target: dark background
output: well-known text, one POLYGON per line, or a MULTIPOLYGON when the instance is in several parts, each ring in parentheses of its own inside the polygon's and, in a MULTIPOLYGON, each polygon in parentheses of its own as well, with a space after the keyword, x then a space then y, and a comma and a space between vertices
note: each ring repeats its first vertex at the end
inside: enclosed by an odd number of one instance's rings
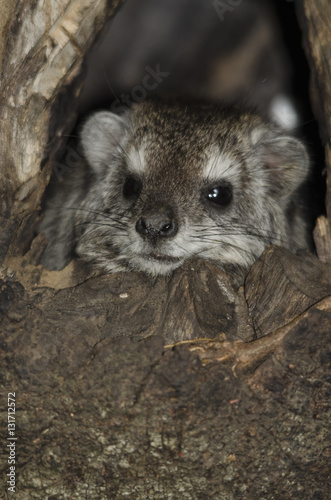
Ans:
POLYGON ((279 95, 284 95, 290 100, 297 115, 298 125, 290 131, 302 138, 308 146, 313 165, 312 174, 308 186, 308 201, 312 224, 317 216, 324 212, 325 180, 323 176, 324 156, 317 125, 311 110, 309 95, 309 69, 302 45, 302 38, 295 11, 295 2, 283 0, 243 0, 235 6, 228 1, 229 10, 221 18, 213 1, 199 0, 127 0, 110 24, 102 39, 98 41, 87 58, 87 75, 79 109, 80 118, 95 109, 110 107, 112 102, 117 99, 121 102, 123 92, 132 101, 132 89, 141 86, 148 66, 154 69, 159 65, 160 69, 170 74, 157 87, 154 92, 162 96, 192 100, 199 99, 232 102, 242 102, 271 118, 270 112, 272 100, 279 95))

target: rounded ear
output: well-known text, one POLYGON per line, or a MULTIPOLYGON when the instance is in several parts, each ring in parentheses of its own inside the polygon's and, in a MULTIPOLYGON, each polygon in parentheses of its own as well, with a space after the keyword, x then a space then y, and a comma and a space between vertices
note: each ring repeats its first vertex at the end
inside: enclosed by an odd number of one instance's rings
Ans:
POLYGON ((83 126, 80 133, 81 142, 86 159, 95 172, 98 174, 102 173, 112 160, 120 155, 122 150, 121 144, 127 128, 125 118, 110 112, 103 111, 95 113, 89 117, 83 126))
POLYGON ((288 195, 296 190, 307 178, 310 166, 309 157, 305 146, 299 139, 289 136, 279 136, 271 139, 261 139, 256 146, 259 159, 267 173, 267 178, 271 192, 277 193, 281 195, 288 195))

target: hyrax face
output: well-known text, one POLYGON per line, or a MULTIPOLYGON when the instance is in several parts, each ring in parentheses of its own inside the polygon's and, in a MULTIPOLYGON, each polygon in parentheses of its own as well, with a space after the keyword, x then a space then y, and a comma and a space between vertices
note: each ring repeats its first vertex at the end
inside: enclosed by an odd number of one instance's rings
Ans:
POLYGON ((91 262, 109 272, 126 269, 140 270, 152 275, 169 274, 189 258, 197 257, 209 260, 224 268, 231 266, 247 270, 269 242, 292 248, 305 247, 303 222, 297 212, 296 190, 308 175, 308 161, 306 151, 301 142, 284 134, 254 114, 219 107, 172 105, 156 102, 147 102, 136 105, 122 116, 107 112, 97 112, 85 124, 82 131, 82 142, 87 160, 94 174, 93 183, 76 211, 74 220, 77 254, 83 259, 91 262))

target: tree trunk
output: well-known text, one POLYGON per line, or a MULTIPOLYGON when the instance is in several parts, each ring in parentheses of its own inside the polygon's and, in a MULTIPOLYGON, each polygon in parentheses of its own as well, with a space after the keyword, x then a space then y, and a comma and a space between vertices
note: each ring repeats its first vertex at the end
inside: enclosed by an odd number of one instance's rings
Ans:
MULTIPOLYGON (((151 281, 135 272, 101 276, 74 261, 62 271, 48 271, 35 264, 43 245, 42 237, 32 238, 41 199, 49 180, 54 159, 63 148, 62 138, 71 131, 76 119, 76 103, 83 81, 82 64, 86 52, 121 2, 82 0, 37 2, 18 0, 9 7, 0 6, 1 103, 0 107, 1 173, 0 308, 1 400, 4 431, 1 452, 1 490, 5 498, 15 491, 16 499, 205 499, 329 499, 330 437, 331 265, 330 223, 331 213, 331 180, 327 185, 327 218, 320 219, 314 235, 320 260, 310 255, 295 256, 283 249, 269 246, 250 272, 243 287, 236 291, 226 275, 209 263, 190 261, 170 278, 151 281)), ((304 0, 297 5, 312 76, 312 99, 326 149, 327 177, 331 179, 331 74, 329 58, 331 51, 331 4, 327 0, 311 3, 304 0)))
POLYGON ((316 118, 319 124, 320 135, 325 149, 326 175, 327 188, 326 201, 326 210, 328 221, 321 219, 317 225, 315 232, 315 239, 317 248, 322 259, 327 262, 331 263, 331 139, 331 65, 330 60, 331 32, 330 28, 331 22, 331 8, 329 0, 320 0, 317 2, 309 2, 309 0, 297 1, 298 18, 303 32, 303 39, 306 55, 310 65, 311 73, 310 91, 312 104, 316 118))

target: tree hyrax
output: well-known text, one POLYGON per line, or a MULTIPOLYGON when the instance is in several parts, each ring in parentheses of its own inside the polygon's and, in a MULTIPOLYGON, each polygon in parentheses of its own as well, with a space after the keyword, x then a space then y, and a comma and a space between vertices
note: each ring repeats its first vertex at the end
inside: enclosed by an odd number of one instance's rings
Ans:
POLYGON ((306 228, 301 213, 300 187, 308 175, 309 163, 307 152, 301 141, 288 135, 250 111, 206 104, 188 105, 150 100, 133 106, 120 115, 109 112, 96 112, 84 124, 81 131, 81 141, 86 160, 60 183, 49 200, 40 229, 48 238, 49 244, 44 253, 42 264, 52 269, 62 269, 74 255, 110 273, 125 270, 139 270, 153 276, 168 275, 186 260, 195 257, 211 261, 240 281, 267 244, 276 244, 295 250, 306 247, 306 228))

